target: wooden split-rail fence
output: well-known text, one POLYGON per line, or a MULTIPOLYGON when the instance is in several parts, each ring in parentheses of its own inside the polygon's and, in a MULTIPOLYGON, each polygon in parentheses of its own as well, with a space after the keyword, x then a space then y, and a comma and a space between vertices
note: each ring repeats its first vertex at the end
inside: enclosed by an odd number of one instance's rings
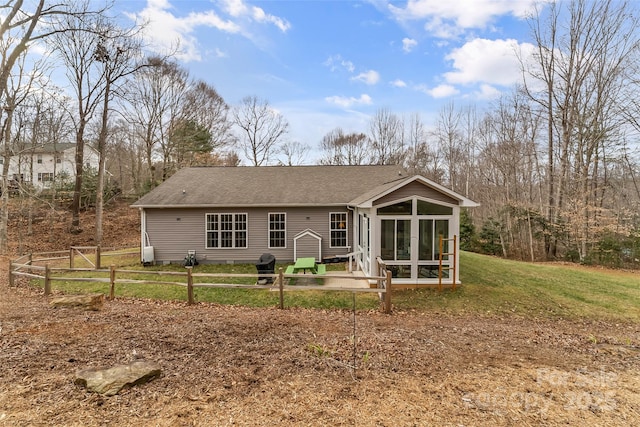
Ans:
POLYGON ((391 274, 382 260, 378 259, 378 276, 355 276, 351 274, 323 276, 313 275, 312 280, 339 280, 345 283, 358 280, 377 284, 373 287, 339 286, 332 287, 320 285, 312 286, 307 285, 303 286, 288 285, 288 281, 301 279, 301 275, 285 274, 281 267, 278 273, 272 274, 259 273, 251 274, 206 273, 194 272, 192 267, 185 267, 185 272, 123 269, 112 265, 107 269, 101 267, 101 258, 110 256, 139 255, 139 248, 111 251, 105 251, 98 246, 86 246, 82 247, 73 247, 68 251, 60 251, 25 255, 9 262, 9 285, 14 287, 16 278, 23 277, 43 280, 44 295, 50 295, 52 282, 57 281, 95 282, 109 283, 109 299, 115 299, 116 285, 129 284, 153 284, 186 287, 188 304, 195 304, 194 288, 222 288, 267 289, 279 291, 279 308, 284 309, 284 290, 304 291, 309 290, 350 292, 357 293, 378 293, 382 311, 390 314, 392 310, 391 295, 391 274), (256 284, 216 283, 194 282, 194 278, 230 279, 247 278, 256 278, 256 284), (136 275, 148 275, 163 276, 156 280, 130 278, 136 275), (77 273, 88 272, 102 274, 105 277, 78 277, 77 273), (69 267, 51 267, 50 263, 54 261, 58 264, 65 259, 69 259, 69 267), (271 278, 272 284, 262 284, 258 282, 258 279, 271 278), (79 259, 91 267, 75 267, 79 259), (165 277, 176 277, 176 280, 166 280, 165 277), (88 256, 86 252, 93 252, 94 256, 88 256))

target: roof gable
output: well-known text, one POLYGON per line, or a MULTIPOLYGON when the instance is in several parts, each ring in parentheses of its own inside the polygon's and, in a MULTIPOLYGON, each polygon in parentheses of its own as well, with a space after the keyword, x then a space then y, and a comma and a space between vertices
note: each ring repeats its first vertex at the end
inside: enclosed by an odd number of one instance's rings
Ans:
POLYGON ((479 204, 453 191, 419 175, 415 175, 398 181, 385 184, 373 189, 368 192, 361 195, 357 198, 351 201, 352 205, 366 208, 372 206, 381 200, 404 187, 409 187, 416 183, 423 185, 433 190, 441 196, 437 197, 430 197, 435 200, 447 203, 453 202, 462 207, 477 207, 479 204))

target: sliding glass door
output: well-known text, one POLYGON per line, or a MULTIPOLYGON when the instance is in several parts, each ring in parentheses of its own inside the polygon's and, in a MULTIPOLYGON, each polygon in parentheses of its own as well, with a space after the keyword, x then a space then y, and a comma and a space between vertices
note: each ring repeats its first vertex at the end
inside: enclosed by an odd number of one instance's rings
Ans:
POLYGON ((409 219, 383 219, 381 222, 381 257, 385 262, 392 261, 393 263, 392 271, 395 277, 411 278, 411 225, 412 221, 409 219))

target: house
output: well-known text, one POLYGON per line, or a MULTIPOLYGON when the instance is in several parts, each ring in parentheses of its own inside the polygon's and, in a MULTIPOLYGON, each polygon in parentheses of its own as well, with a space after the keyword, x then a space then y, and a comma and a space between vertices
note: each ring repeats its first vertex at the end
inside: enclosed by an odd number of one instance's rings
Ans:
MULTIPOLYGON (((409 176, 400 166, 274 166, 270 167, 202 167, 184 168, 132 205, 141 211, 142 262, 168 263, 181 262, 189 251, 195 251, 198 262, 237 263, 254 263, 265 252, 273 254, 279 262, 292 261, 300 257, 312 256, 319 260, 338 255, 354 254, 358 267, 368 275, 376 275, 376 257, 381 257, 393 273, 395 283, 419 284, 438 283, 440 235, 449 240, 459 234, 459 216, 461 207, 475 207, 476 203, 421 176, 409 176)), ((443 262, 447 267, 459 261, 448 255, 443 262)), ((452 283, 447 271, 445 283, 452 283)), ((445 239, 445 248, 452 243, 445 239)))
MULTIPOLYGON (((73 180, 76 173, 76 164, 75 160, 76 144, 72 143, 57 143, 55 144, 43 144, 35 145, 14 153, 11 157, 9 167, 9 179, 16 183, 29 183, 39 190, 51 187, 55 178, 66 177, 73 180)), ((84 151, 84 167, 98 169, 99 153, 85 144, 84 151)), ((4 162, 4 158, 0 158, 0 165, 4 162)))

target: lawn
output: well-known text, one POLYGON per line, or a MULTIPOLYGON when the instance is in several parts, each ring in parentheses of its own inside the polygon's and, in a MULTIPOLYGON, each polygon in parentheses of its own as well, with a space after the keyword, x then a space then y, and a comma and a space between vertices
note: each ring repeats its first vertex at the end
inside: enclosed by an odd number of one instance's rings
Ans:
MULTIPOLYGON (((607 320, 640 321, 640 273, 600 269, 570 264, 516 262, 462 251, 460 268, 462 284, 456 291, 446 290, 440 292, 433 288, 413 290, 398 290, 393 293, 394 310, 433 313, 463 314, 468 313, 497 316, 515 316, 531 318, 557 318, 578 319, 585 318, 607 320)), ((280 294, 272 290, 256 289, 200 288, 195 287, 195 301, 256 307, 277 306, 280 294)), ((344 309, 353 307, 353 294, 349 292, 329 291, 286 291, 284 304, 288 307, 328 308, 344 309)), ((171 285, 135 284, 116 285, 116 297, 136 297, 167 300, 186 300, 186 287, 171 285)), ((256 274, 255 265, 200 265, 194 268, 194 283, 232 283, 249 285, 255 283, 255 277, 216 278, 197 277, 197 273, 256 274)), ((169 270, 183 275, 185 269, 179 265, 144 267, 146 274, 130 274, 126 278, 142 281, 163 281, 187 283, 184 276, 160 276, 157 272, 169 270)), ((109 283, 53 280, 53 289, 67 293, 84 292, 109 293, 109 283)), ((379 305, 377 294, 357 294, 356 307, 360 310, 376 309, 379 305)), ((80 277, 99 277, 108 278, 108 274, 86 271, 74 274, 80 277)), ((131 269, 142 270, 136 261, 129 258, 123 261, 131 269)), ((343 270, 343 264, 328 264, 328 270, 343 270)), ((277 265, 275 270, 286 265, 277 265)))
POLYGON ((455 291, 413 290, 394 293, 394 306, 421 311, 444 312, 455 314, 468 313, 494 315, 515 315, 533 318, 551 318, 619 320, 640 321, 640 272, 618 271, 588 267, 572 264, 542 263, 529 263, 512 261, 462 251, 460 268, 462 285, 455 291))
MULTIPOLYGON (((253 307, 271 307, 279 305, 279 293, 276 288, 262 289, 253 286, 256 282, 256 267, 252 264, 201 264, 193 268, 194 297, 195 301, 228 305, 237 305, 253 307), (199 283, 231 284, 249 286, 248 288, 197 287, 199 283), (238 275, 234 277, 203 277, 199 274, 209 274, 238 275)), ((159 281, 186 284, 186 269, 180 265, 163 265, 142 267, 130 258, 115 260, 118 265, 117 280, 124 279, 141 282, 139 283, 116 283, 115 297, 132 297, 162 300, 187 300, 187 290, 185 286, 177 286, 171 283, 161 284, 141 283, 146 281, 159 281), (131 273, 123 273, 122 270, 135 270, 131 273), (161 274, 168 271, 172 274, 161 274), (142 269, 146 273, 138 273, 142 269)), ((71 273, 53 271, 52 289, 67 293, 102 293, 108 296, 110 286, 108 280, 109 272, 85 270, 71 273), (64 279, 73 278, 101 278, 102 282, 74 281, 64 279)), ((285 297, 285 307, 295 307, 332 309, 353 309, 353 292, 307 290, 297 291, 288 288, 285 297)), ((358 294, 355 307, 359 310, 378 309, 379 301, 377 294, 358 294)), ((327 264, 327 271, 344 271, 344 264, 327 264)), ((75 266, 86 268, 92 265, 81 259, 75 266)), ((286 265, 277 264, 275 268, 276 272, 281 268, 285 269, 286 265)), ((37 286, 43 285, 40 280, 32 282, 37 286)), ((60 264, 61 268, 67 268, 68 264, 60 264)))

